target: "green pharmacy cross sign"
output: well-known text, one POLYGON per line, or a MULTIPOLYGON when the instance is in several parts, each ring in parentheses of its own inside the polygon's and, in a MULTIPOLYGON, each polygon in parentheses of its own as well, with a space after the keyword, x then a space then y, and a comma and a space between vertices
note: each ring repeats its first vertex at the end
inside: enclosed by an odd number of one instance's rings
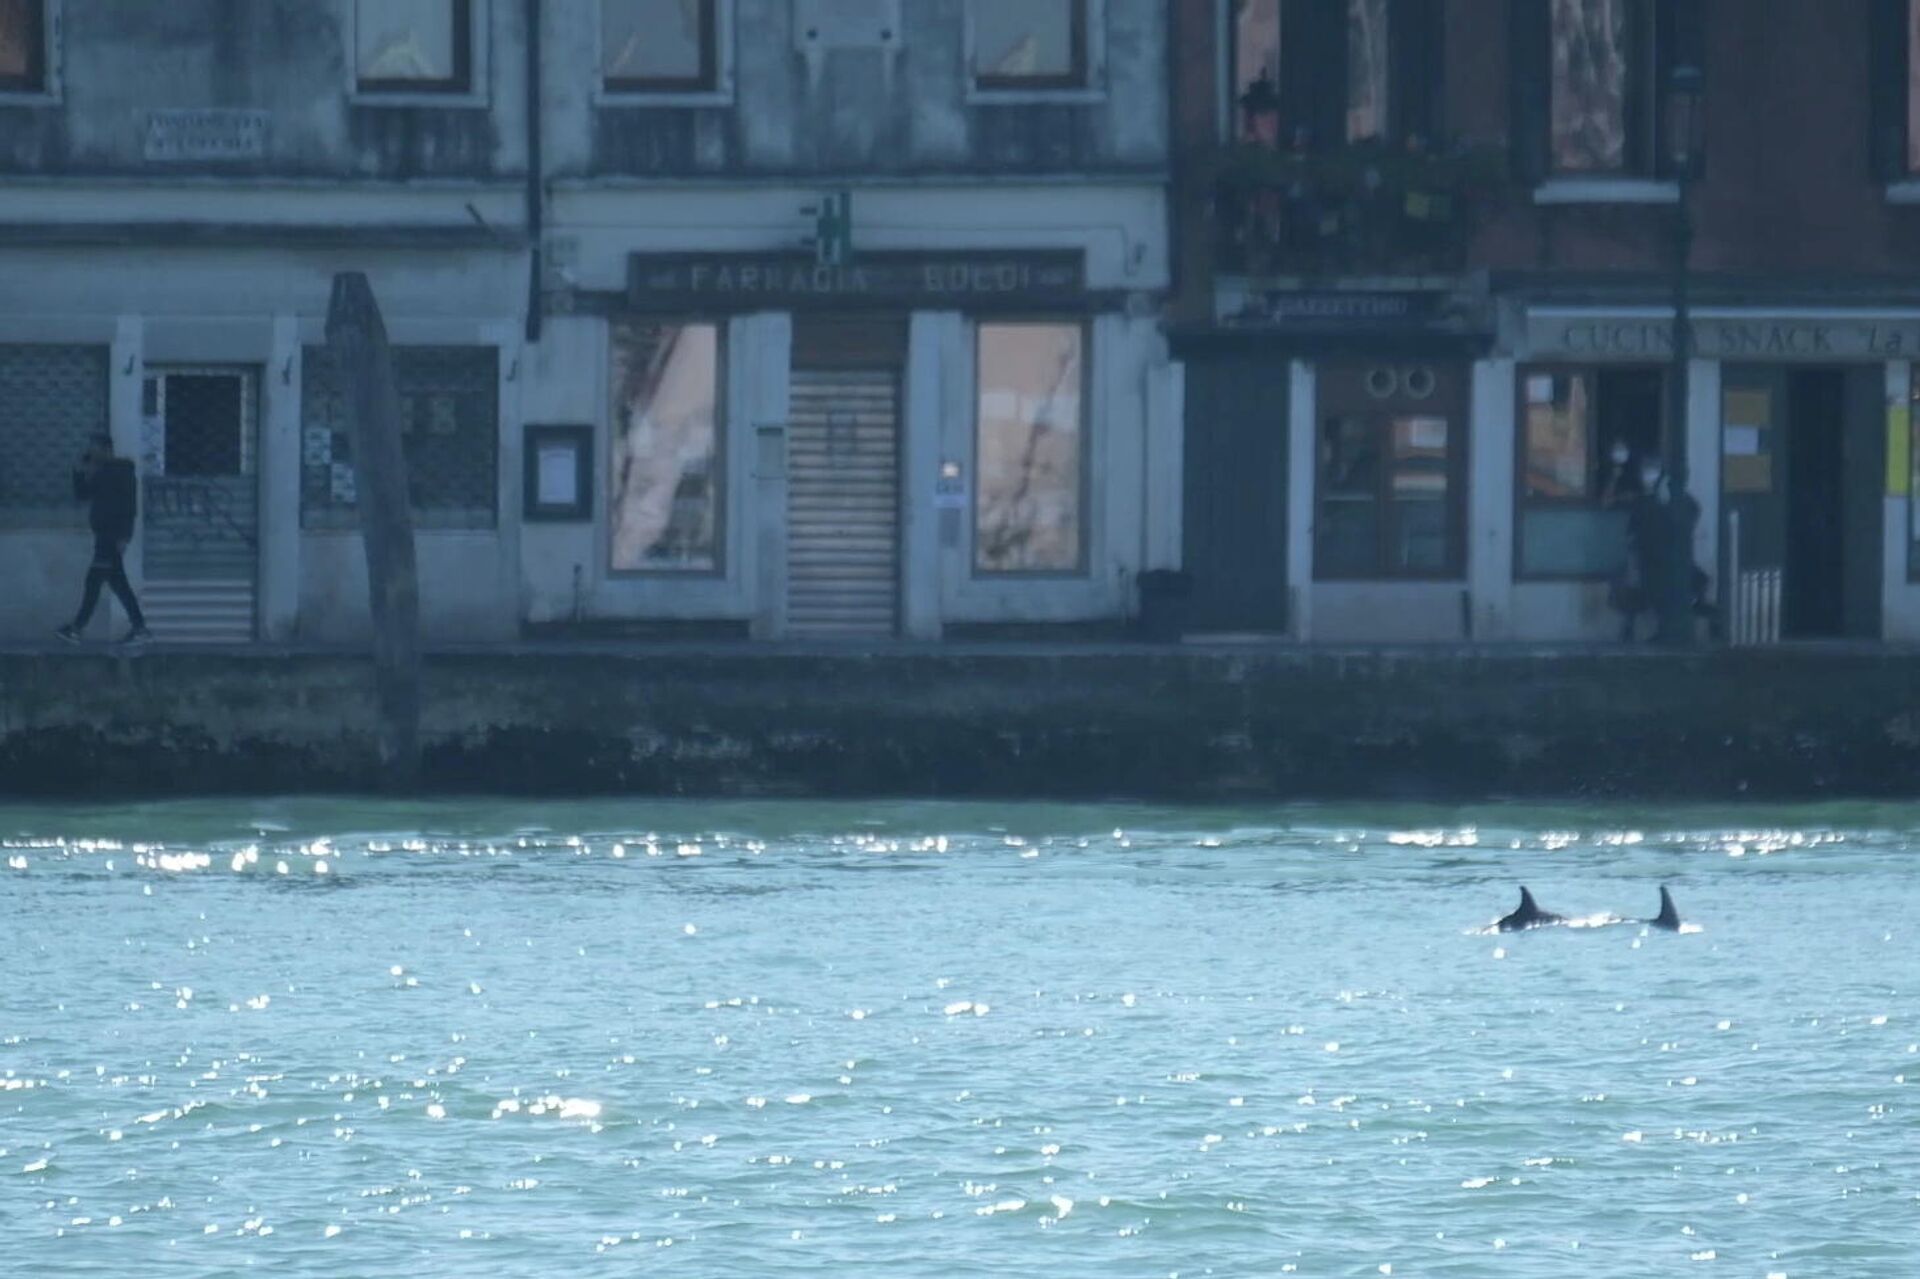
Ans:
POLYGON ((804 241, 814 251, 816 264, 829 267, 847 265, 852 257, 851 193, 843 190, 822 195, 817 205, 804 206, 802 211, 815 217, 815 233, 804 241))

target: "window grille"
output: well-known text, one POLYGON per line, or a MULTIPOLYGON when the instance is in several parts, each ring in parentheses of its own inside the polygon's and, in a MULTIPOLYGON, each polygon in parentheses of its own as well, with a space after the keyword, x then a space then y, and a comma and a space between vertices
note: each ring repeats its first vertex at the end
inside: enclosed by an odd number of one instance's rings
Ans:
MULTIPOLYGON (((392 358, 411 506, 415 525, 426 528, 492 528, 497 524, 498 400, 498 355, 492 347, 393 347, 392 358)), ((353 431, 346 388, 329 348, 314 345, 304 351, 302 397, 302 524, 309 528, 357 528, 357 478, 353 464, 353 431)))
POLYGON ((71 474, 92 436, 109 431, 109 349, 103 345, 0 345, 0 527, 72 527, 86 524, 86 509, 73 498, 71 474))

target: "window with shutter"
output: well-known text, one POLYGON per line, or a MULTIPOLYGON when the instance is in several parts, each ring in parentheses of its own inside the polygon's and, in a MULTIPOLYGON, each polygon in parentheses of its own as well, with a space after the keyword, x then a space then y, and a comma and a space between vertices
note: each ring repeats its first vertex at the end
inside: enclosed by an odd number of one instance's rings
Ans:
POLYGON ((1228 25, 1232 135, 1235 139, 1299 149, 1323 149, 1361 142, 1400 142, 1431 137, 1439 130, 1441 0, 1233 0, 1228 25))

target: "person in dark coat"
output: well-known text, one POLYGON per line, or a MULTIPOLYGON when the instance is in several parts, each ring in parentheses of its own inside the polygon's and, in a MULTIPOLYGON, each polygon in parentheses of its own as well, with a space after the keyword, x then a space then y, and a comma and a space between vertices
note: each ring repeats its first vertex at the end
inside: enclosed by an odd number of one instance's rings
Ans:
POLYGON ((128 615, 131 627, 121 644, 137 644, 151 639, 140 607, 125 572, 122 556, 134 533, 137 508, 137 481, 132 461, 115 456, 110 436, 96 435, 72 476, 75 499, 89 503, 89 521, 94 540, 93 554, 85 580, 82 603, 73 622, 58 629, 59 638, 77 645, 96 607, 103 586, 110 587, 128 615))

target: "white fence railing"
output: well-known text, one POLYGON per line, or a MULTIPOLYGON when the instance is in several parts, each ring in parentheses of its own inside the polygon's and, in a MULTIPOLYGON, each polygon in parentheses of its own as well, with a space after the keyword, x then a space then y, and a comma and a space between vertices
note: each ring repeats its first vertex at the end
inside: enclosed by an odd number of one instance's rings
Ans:
POLYGON ((1777 568, 1743 570, 1741 566, 1740 518, 1738 511, 1729 514, 1728 577, 1733 586, 1728 599, 1728 642, 1735 646, 1750 646, 1776 643, 1780 641, 1782 570, 1777 568))

